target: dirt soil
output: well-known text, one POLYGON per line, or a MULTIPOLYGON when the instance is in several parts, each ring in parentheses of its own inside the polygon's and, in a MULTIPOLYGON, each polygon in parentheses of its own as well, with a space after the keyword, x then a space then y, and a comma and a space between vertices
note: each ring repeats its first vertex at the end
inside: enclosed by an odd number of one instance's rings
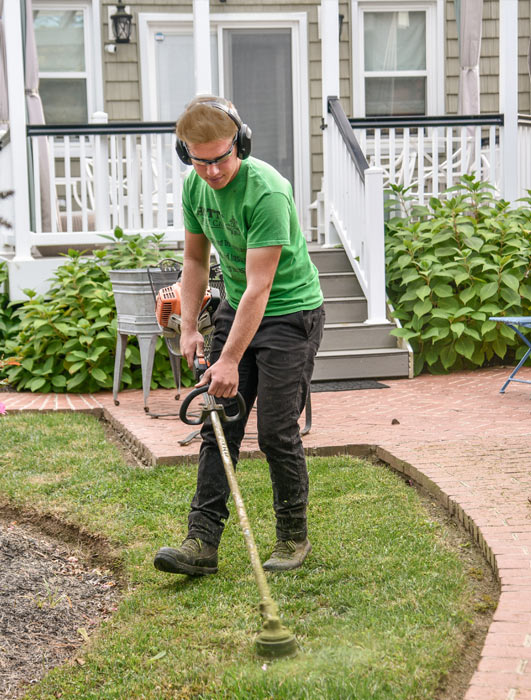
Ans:
POLYGON ((98 557, 80 544, 76 545, 42 533, 43 522, 38 526, 12 519, 13 513, 6 519, 0 510, 0 698, 12 700, 24 694, 28 686, 36 683, 52 668, 68 660, 74 663, 83 663, 81 646, 99 624, 116 610, 119 593, 116 577, 109 570, 94 564, 98 557))
MULTIPOLYGON (((115 554, 105 540, 75 531, 60 522, 31 513, 18 513, 0 502, 0 700, 14 700, 24 694, 28 686, 37 683, 53 667, 63 663, 84 663, 82 646, 98 626, 116 610, 120 595, 121 574, 115 554)), ((445 679, 434 700, 463 700, 469 681, 479 662, 481 651, 499 596, 499 584, 492 570, 470 537, 439 503, 424 492, 419 492, 430 517, 444 526, 444 540, 462 559, 473 591, 470 622, 458 661, 449 678, 445 679)), ((103 423, 107 438, 117 445, 132 468, 147 468, 127 448, 108 424, 103 423)))

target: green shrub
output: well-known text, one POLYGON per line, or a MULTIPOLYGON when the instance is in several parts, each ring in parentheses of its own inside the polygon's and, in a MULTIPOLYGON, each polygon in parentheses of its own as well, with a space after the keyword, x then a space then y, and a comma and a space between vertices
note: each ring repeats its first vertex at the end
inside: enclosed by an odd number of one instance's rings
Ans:
POLYGON ((433 373, 465 368, 471 368, 520 358, 526 349, 508 326, 488 320, 492 316, 517 316, 530 315, 531 299, 531 281, 529 274, 531 267, 531 198, 522 199, 527 205, 512 209, 508 202, 496 199, 490 185, 477 181, 471 176, 464 176, 458 185, 447 190, 445 199, 430 198, 429 206, 416 205, 406 189, 397 185, 391 188, 388 205, 393 213, 400 209, 401 216, 392 216, 386 226, 386 270, 388 295, 395 308, 395 315, 403 327, 392 331, 394 335, 409 340, 415 353, 415 374, 425 369, 433 373))
MULTIPOLYGON (((20 328, 15 337, 5 341, 5 355, 17 357, 22 364, 7 371, 8 382, 17 388, 38 392, 90 392, 112 388, 116 339, 116 314, 111 284, 108 274, 109 269, 132 269, 143 268, 175 253, 162 249, 163 235, 153 235, 143 238, 138 235, 125 236, 118 228, 108 247, 95 252, 93 257, 84 257, 81 252, 70 250, 64 264, 57 269, 53 277, 49 297, 38 296, 31 290, 24 290, 29 299, 20 306, 16 312, 20 320, 20 328)), ((136 339, 131 339, 127 347, 121 383, 127 388, 140 388, 142 384, 140 354, 136 339)), ((151 386, 173 387, 174 383, 166 346, 159 336, 157 343, 151 386)), ((183 377, 183 384, 191 383, 190 373, 186 370, 183 377)))
POLYGON ((4 353, 3 349, 7 340, 15 336, 19 327, 19 322, 17 316, 15 315, 16 307, 14 303, 10 302, 6 287, 8 278, 7 270, 7 266, 5 262, 0 262, 0 359, 4 353))

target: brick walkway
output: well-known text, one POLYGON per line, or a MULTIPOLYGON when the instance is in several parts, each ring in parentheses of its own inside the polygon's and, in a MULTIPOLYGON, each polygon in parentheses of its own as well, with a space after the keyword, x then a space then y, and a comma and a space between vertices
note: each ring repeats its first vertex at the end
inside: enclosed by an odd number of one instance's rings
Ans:
MULTIPOLYGON (((501 580, 501 597, 485 642, 480 662, 464 700, 531 700, 531 505, 528 501, 531 489, 531 386, 511 382, 504 396, 498 392, 510 370, 497 369, 463 372, 442 377, 422 376, 412 380, 384 380, 387 389, 312 394, 313 426, 304 443, 310 454, 342 453, 374 454, 420 483, 441 500, 473 535, 501 580)), ((63 411, 79 410, 104 415, 122 434, 143 458, 152 464, 175 463, 196 459, 199 446, 198 440, 185 447, 177 443, 191 431, 175 417, 153 419, 144 413, 141 391, 127 391, 120 394, 120 406, 115 406, 110 393, 85 396, 63 395, 0 394, 8 410, 63 411)), ((180 404, 174 400, 175 391, 157 390, 150 394, 150 409, 157 412, 176 412, 180 404)), ((258 454, 252 418, 243 448, 246 455, 258 454)), ((531 381, 531 368, 524 368, 518 376, 531 381)))

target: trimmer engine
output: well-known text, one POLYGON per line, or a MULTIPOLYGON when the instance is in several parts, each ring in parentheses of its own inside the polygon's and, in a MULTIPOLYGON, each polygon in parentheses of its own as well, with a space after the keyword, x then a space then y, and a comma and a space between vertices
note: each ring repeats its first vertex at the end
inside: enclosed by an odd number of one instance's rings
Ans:
MULTIPOLYGON (((163 335, 168 338, 174 338, 181 333, 181 283, 177 282, 170 286, 160 289, 156 298, 156 315, 157 321, 162 330, 163 335)), ((198 320, 198 330, 203 334, 207 334, 213 330, 213 315, 219 305, 221 299, 219 290, 214 288, 208 287, 202 302, 198 320)))

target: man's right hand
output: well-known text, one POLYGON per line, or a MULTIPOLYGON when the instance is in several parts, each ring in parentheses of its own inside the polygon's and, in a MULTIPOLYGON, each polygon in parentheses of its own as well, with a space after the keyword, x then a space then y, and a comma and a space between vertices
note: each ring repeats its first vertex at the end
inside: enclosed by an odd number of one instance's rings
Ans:
POLYGON ((195 356, 204 356, 204 340, 203 335, 196 330, 192 331, 181 331, 180 347, 182 356, 185 358, 190 369, 193 369, 194 361, 195 356))

